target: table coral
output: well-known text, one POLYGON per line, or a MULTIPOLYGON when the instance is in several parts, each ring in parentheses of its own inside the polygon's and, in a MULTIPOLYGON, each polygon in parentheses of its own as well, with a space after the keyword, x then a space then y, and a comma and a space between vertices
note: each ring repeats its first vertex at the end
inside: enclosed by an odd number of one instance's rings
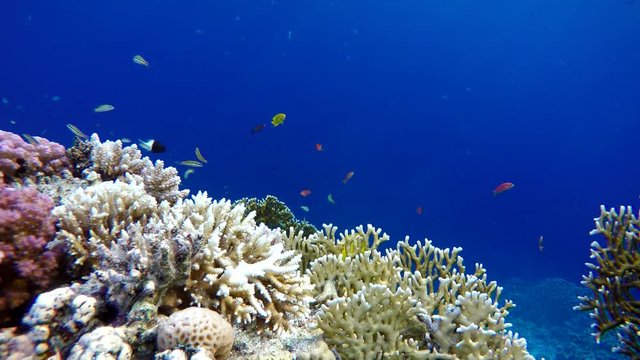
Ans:
POLYGON ((0 183, 0 321, 4 322, 12 318, 21 317, 21 312, 14 311, 41 291, 47 288, 56 275, 58 250, 45 248, 54 235, 54 224, 50 212, 54 205, 52 200, 46 196, 29 187, 19 188, 12 188, 0 183))
POLYGON ((596 241, 591 243, 591 258, 595 260, 595 264, 591 263, 586 264, 591 270, 587 276, 583 276, 582 283, 592 291, 592 296, 582 296, 578 298, 582 303, 573 309, 591 312, 591 316, 595 321, 593 334, 598 342, 604 334, 612 330, 617 330, 619 345, 612 350, 634 359, 640 358, 640 220, 634 215, 631 207, 621 207, 618 213, 613 209, 607 210, 601 205, 601 215, 595 219, 596 229, 592 231, 591 235, 599 234, 604 236, 605 244, 602 245, 596 241))
POLYGON ((33 136, 37 143, 33 144, 26 142, 18 135, 13 133, 0 130, 0 180, 4 177, 4 182, 9 182, 40 174, 45 175, 54 175, 69 167, 69 162, 66 155, 64 146, 41 137, 33 136))

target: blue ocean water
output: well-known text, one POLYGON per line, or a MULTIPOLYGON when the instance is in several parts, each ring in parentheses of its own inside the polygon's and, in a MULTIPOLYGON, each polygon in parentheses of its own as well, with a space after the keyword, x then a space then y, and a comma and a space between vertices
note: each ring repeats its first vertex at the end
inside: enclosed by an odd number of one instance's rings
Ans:
MULTIPOLYGON (((331 222, 343 229, 369 223, 382 228, 393 240, 430 238, 439 248, 462 246, 467 267, 483 262, 490 277, 505 287, 505 295, 528 304, 513 310, 514 328, 526 336, 536 313, 561 302, 560 312, 575 304, 581 275, 586 273, 593 218, 599 215, 599 206, 639 205, 637 141, 640 127, 640 5, 633 0, 587 1, 355 0, 318 1, 242 0, 147 1, 4 1, 0 8, 0 98, 0 129, 43 136, 70 146, 74 139, 64 124, 73 123, 86 133, 98 132, 102 139, 157 139, 168 147, 167 153, 149 155, 170 164, 193 158, 196 145, 210 162, 182 183, 194 193, 204 189, 214 198, 262 197, 271 193, 287 203, 298 216, 318 225, 331 222), (531 301, 543 288, 564 289, 550 293, 564 301, 531 301), (492 190, 502 182, 514 182, 515 188, 493 198, 492 190), (277 112, 287 114, 284 124, 275 128, 268 122, 277 112), (113 104, 116 110, 97 114, 92 109, 101 104, 113 104), (132 62, 137 53, 150 62, 149 68, 132 62), (341 181, 349 170, 355 174, 345 185, 341 181), (250 134, 258 124, 268 124, 261 132, 250 134), (538 237, 544 236, 544 251, 538 251, 538 237), (306 198, 298 194, 304 188, 313 192, 306 198), (331 193, 336 204, 326 201, 331 193)), ((588 333, 588 316, 568 311, 567 320, 554 324, 552 315, 539 325, 573 336, 601 360, 610 355, 607 346, 596 346, 588 333)), ((555 354, 554 345, 530 330, 529 343, 535 356, 571 360, 576 356, 555 354)))

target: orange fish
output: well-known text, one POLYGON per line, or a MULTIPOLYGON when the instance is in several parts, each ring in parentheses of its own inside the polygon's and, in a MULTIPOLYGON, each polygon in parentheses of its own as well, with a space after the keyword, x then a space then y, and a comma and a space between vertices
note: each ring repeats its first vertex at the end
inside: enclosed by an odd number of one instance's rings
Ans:
POLYGON ((342 179, 343 184, 345 184, 353 177, 354 173, 354 171, 349 171, 345 176, 343 180, 342 179))
POLYGON ((259 124, 252 128, 250 133, 253 135, 254 135, 262 131, 266 126, 266 124, 262 124, 264 123, 260 124, 259 124))
POLYGON ((323 145, 319 143, 316 143, 315 146, 316 151, 323 151, 323 145))
POLYGON ((420 206, 419 205, 416 209, 416 213, 419 215, 422 215, 423 213, 423 208, 420 206))
POLYGON ((308 196, 311 194, 311 190, 307 189, 302 189, 304 190, 300 191, 300 195, 303 197, 307 197, 308 196))
POLYGON ((504 182, 496 187, 493 191, 493 196, 495 196, 499 194, 509 190, 513 188, 514 186, 514 184, 510 182, 504 182))

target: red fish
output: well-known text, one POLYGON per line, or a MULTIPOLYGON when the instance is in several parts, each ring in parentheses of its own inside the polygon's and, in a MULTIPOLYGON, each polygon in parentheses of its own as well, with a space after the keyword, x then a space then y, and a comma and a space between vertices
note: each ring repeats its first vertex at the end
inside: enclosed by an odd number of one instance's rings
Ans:
POLYGON ((514 186, 514 184, 510 182, 504 182, 496 187, 493 191, 493 196, 495 196, 499 194, 509 190, 513 188, 514 186))
POLYGON ((257 125, 251 129, 251 134, 254 135, 262 131, 266 126, 267 125, 262 123, 257 125))
POLYGON ((423 213, 423 208, 420 206, 419 205, 416 209, 416 213, 419 215, 422 215, 423 213))
POLYGON ((300 191, 300 195, 303 197, 307 197, 308 196, 311 194, 311 190, 307 189, 302 189, 304 190, 300 191))
POLYGON ((321 152, 319 151, 323 151, 323 145, 319 143, 316 143, 315 146, 316 151, 321 152))

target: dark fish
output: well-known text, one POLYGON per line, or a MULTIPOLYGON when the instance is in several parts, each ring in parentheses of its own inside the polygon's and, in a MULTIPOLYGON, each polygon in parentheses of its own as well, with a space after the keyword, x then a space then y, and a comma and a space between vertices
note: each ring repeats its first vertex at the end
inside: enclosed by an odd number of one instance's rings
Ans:
POLYGON ((162 153, 166 151, 166 146, 157 140, 151 139, 152 140, 145 141, 139 140, 139 145, 144 149, 151 152, 156 153, 162 153))
POLYGON ((262 123, 261 123, 252 128, 250 133, 253 135, 258 133, 262 131, 266 126, 266 124, 262 123))

